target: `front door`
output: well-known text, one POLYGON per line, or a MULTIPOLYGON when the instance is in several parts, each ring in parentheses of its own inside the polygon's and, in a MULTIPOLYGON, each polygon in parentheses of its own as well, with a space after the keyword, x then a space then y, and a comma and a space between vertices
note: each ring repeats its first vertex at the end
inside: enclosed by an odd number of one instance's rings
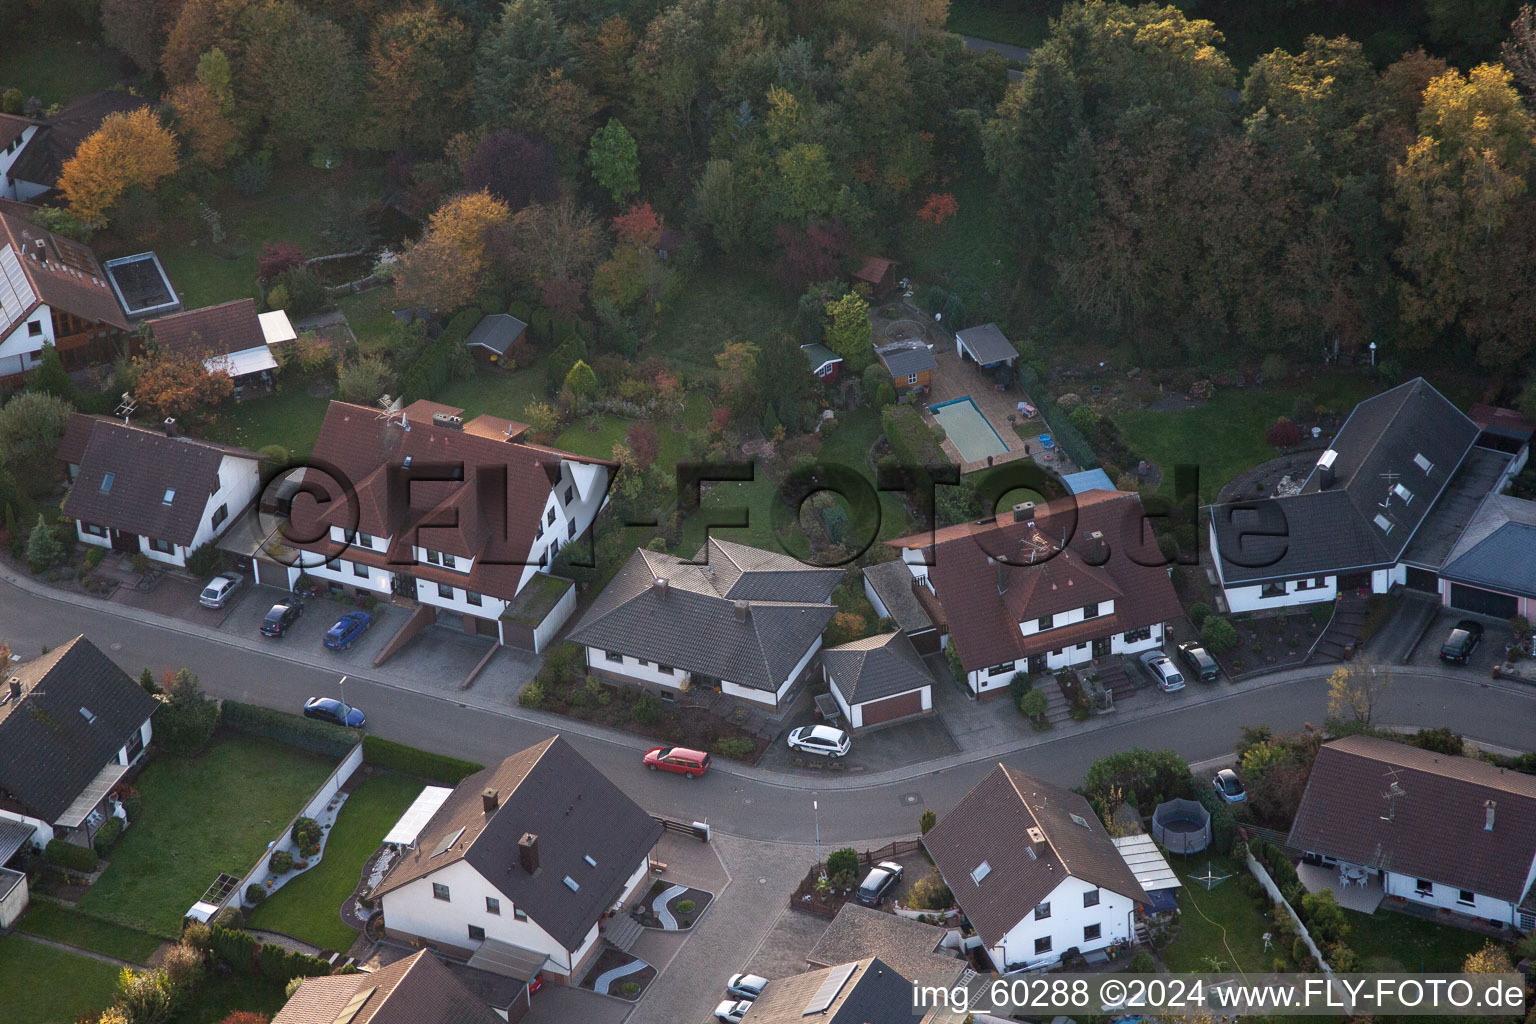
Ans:
POLYGON ((112 549, 130 553, 139 553, 141 549, 140 539, 139 535, 114 529, 112 529, 112 549))
POLYGON ((1028 660, 1028 670, 1031 675, 1039 675, 1044 674, 1048 671, 1047 666, 1047 659, 1045 653, 1041 653, 1030 656, 1028 660))
POLYGON ((1107 637, 1097 638, 1092 641, 1092 655, 1095 659, 1108 656, 1111 650, 1111 640, 1107 637))

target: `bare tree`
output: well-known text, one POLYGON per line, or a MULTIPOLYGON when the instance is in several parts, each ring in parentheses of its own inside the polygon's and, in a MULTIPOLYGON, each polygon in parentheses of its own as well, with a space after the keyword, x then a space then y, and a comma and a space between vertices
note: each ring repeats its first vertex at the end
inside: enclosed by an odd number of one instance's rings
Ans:
POLYGON ((1375 712, 1391 683, 1391 672, 1388 668, 1364 662, 1357 662, 1346 666, 1342 665, 1329 676, 1328 710, 1331 717, 1344 721, 1349 721, 1368 728, 1373 724, 1375 712))
POLYGON ((1536 13, 1530 4, 1522 6, 1517 17, 1511 26, 1510 38, 1502 44, 1501 53, 1503 62, 1513 75, 1518 86, 1528 96, 1536 96, 1536 13))

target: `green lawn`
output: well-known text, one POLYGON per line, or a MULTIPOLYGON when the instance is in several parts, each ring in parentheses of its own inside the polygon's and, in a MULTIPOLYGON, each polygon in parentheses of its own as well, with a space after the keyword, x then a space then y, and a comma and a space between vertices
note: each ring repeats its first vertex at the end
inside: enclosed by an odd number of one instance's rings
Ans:
POLYGON ((84 913, 167 937, 178 936, 183 915, 221 871, 241 876, 333 770, 332 761, 285 746, 240 737, 220 738, 200 757, 189 759, 163 755, 152 761, 137 783, 143 799, 142 813, 112 851, 111 865, 78 907, 84 913))
POLYGON ((48 105, 62 104, 79 95, 108 89, 117 82, 118 57, 100 43, 99 33, 85 29, 63 17, 52 19, 35 15, 19 33, 10 25, 6 43, 0 50, 0 91, 15 86, 27 97, 36 96, 48 105))
POLYGON ((16 935, 0 938, 0 998, 5 1024, 65 1024, 104 1009, 112 1000, 119 968, 113 965, 46 947, 16 935))
POLYGON ((936 284, 960 296, 967 308, 969 322, 983 322, 1001 314, 996 297, 1011 291, 1019 275, 1017 239, 1009 230, 1000 210, 996 179, 978 170, 939 189, 954 194, 958 207, 956 216, 946 225, 936 228, 913 217, 905 223, 899 252, 888 254, 904 263, 898 272, 912 277, 918 299, 922 298, 926 288, 936 284))
POLYGON ((542 362, 523 370, 507 373, 498 370, 480 369, 467 378, 451 381, 432 398, 435 402, 463 408, 466 421, 483 413, 525 422, 525 411, 530 402, 547 400, 542 362))
POLYGON ((382 339, 392 330, 395 320, 392 312, 396 305, 394 287, 384 286, 359 294, 344 296, 336 301, 336 305, 346 316, 353 333, 357 338, 362 351, 367 352, 375 350, 382 339))
POLYGON ((1037 46, 1049 35, 1049 19, 1059 12, 1060 3, 1032 2, 1001 7, 981 0, 952 0, 946 25, 948 32, 1030 48, 1037 46))
POLYGON ((325 948, 344 952, 358 935, 339 920, 339 908, 356 887, 364 862, 379 846, 386 833, 423 788, 421 781, 386 773, 367 779, 348 797, 330 833, 320 863, 289 882, 249 916, 251 927, 279 932, 325 948))
POLYGON ((719 371, 713 359, 728 340, 760 342, 786 332, 792 327, 796 300, 761 270, 733 270, 716 264, 705 264, 693 270, 681 294, 660 325, 656 337, 640 353, 641 357, 658 356, 690 377, 712 377, 719 371))
POLYGON ((18 926, 19 930, 48 938, 138 964, 145 964, 162 943, 161 939, 145 933, 85 916, 59 904, 35 898, 30 909, 18 926))
POLYGON ((1212 501, 1219 489, 1238 474, 1276 456, 1276 450, 1265 441, 1264 433, 1280 416, 1289 416, 1298 396, 1305 395, 1319 405, 1345 414, 1375 390, 1369 381, 1360 376, 1337 372, 1307 385, 1219 391, 1213 398, 1183 411, 1136 410, 1113 415, 1132 450, 1158 464, 1163 471, 1163 489, 1171 494, 1174 465, 1196 463, 1200 470, 1200 501, 1212 501))
POLYGON ((1373 972, 1459 972, 1466 957, 1484 946, 1488 939, 1482 935, 1385 909, 1379 909, 1373 916, 1344 909, 1350 930, 1344 942, 1362 957, 1363 970, 1373 972))
POLYGON ((272 1016, 285 1005, 284 985, 278 985, 258 975, 236 973, 225 979, 212 975, 205 978, 196 992, 171 1019, 170 1024, 218 1024, 235 1011, 246 1011, 272 1016))
POLYGON ((309 395, 301 384, 284 392, 238 403, 229 402, 219 407, 214 421, 202 433, 207 439, 257 450, 269 444, 283 445, 295 460, 305 460, 314 444, 328 405, 328 399, 309 395))
POLYGON ((1235 862, 1213 857, 1209 861, 1213 875, 1233 875, 1209 892, 1192 878, 1206 874, 1207 859, 1204 854, 1183 858, 1170 856, 1168 860, 1185 885, 1177 892, 1181 910, 1178 936, 1160 953, 1163 960, 1172 972, 1211 972, 1211 959, 1222 961, 1225 970, 1237 969, 1249 974, 1270 972, 1277 957, 1289 963, 1288 951, 1280 949, 1278 944, 1268 953, 1263 948, 1263 933, 1274 931, 1274 924, 1239 887, 1239 877, 1248 874, 1246 867, 1235 862))

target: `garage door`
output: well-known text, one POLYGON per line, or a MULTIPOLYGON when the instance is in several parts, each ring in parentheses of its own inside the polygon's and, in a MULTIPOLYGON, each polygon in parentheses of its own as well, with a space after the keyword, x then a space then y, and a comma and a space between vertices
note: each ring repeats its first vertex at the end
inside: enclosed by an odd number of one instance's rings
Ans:
POLYGON ((1420 568, 1407 567, 1405 579, 1405 586, 1410 589, 1431 593, 1438 593, 1438 578, 1435 572, 1420 568))
POLYGON ((909 634, 909 638, 918 653, 924 655, 936 653, 940 650, 939 634, 937 629, 930 629, 914 634, 909 634))
POLYGON ((920 713, 922 709, 922 690, 915 690, 908 693, 862 704, 862 724, 866 727, 892 721, 899 718, 920 713))
POLYGON ((1505 619, 1514 617, 1518 610, 1518 602, 1515 597, 1496 593, 1478 588, 1453 583, 1451 587, 1451 606, 1458 609, 1505 619))

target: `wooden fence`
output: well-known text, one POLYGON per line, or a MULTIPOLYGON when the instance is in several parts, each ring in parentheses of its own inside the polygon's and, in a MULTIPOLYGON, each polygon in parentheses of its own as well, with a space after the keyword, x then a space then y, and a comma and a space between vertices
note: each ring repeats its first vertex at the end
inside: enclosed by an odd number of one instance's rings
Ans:
MULTIPOLYGON (((790 897, 790 906, 794 909, 805 911, 829 918, 834 918, 842 906, 853 898, 852 893, 832 892, 818 892, 817 884, 826 871, 825 863, 814 864, 790 897)), ((921 839, 895 841, 875 850, 864 850, 858 854, 860 868, 867 868, 880 861, 922 851, 921 839)))

